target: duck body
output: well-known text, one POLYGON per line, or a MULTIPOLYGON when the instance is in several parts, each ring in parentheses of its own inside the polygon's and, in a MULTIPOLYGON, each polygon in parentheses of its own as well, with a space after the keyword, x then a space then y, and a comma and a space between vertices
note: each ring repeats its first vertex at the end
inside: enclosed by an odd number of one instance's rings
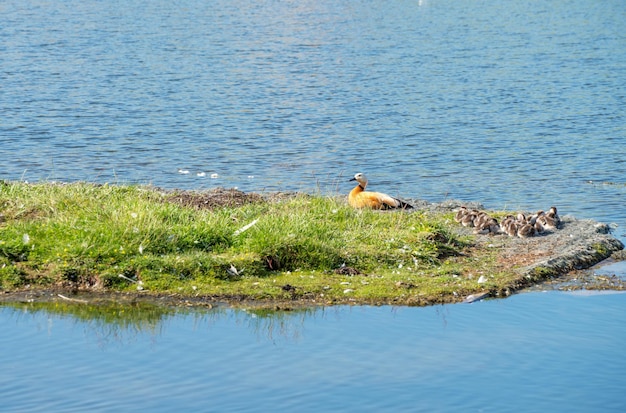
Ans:
POLYGON ((365 191, 368 181, 364 174, 358 173, 349 181, 357 181, 358 185, 349 193, 348 201, 351 206, 358 209, 367 208, 380 210, 395 209, 412 209, 413 207, 409 204, 403 201, 380 192, 365 191))

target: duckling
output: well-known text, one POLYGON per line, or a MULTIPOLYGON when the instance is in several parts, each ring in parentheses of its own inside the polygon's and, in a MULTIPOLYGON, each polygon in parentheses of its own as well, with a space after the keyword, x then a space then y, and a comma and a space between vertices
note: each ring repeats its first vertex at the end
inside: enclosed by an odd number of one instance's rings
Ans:
POLYGON ((467 211, 467 213, 462 217, 461 224, 465 227, 474 227, 474 221, 476 217, 476 212, 473 212, 476 210, 471 210, 473 211, 467 211))
POLYGON ((543 215, 542 219, 542 223, 545 228, 550 229, 557 229, 561 226, 561 221, 559 216, 557 212, 557 207, 552 206, 548 212, 543 215))
POLYGON ((455 222, 460 223, 461 223, 463 219, 468 213, 468 211, 466 207, 462 205, 456 213, 454 217, 455 222))
POLYGON ((540 234, 544 232, 544 227, 540 221, 539 220, 540 217, 544 215, 543 211, 538 211, 542 214, 540 215, 534 216, 533 215, 529 221, 529 224, 533 225, 533 226, 535 230, 535 234, 540 234))
POLYGON ((368 181, 366 177, 363 173, 358 173, 349 181, 357 181, 358 185, 349 193, 348 201, 351 206, 355 208, 389 209, 413 209, 412 205, 383 193, 375 192, 365 191, 368 181))
POLYGON ((483 220, 475 227, 474 234, 496 234, 500 232, 500 227, 497 220, 494 218, 489 217, 489 218, 483 220))
POLYGON ((560 218, 557 212, 557 208, 555 206, 551 206, 547 214, 550 215, 552 215, 555 219, 559 219, 560 221, 560 218))
POLYGON ((474 227, 478 228, 474 232, 481 233, 487 233, 491 232, 495 233, 499 227, 498 222, 484 211, 479 211, 474 220, 474 227))
POLYGON ((512 237, 516 237, 518 233, 518 229, 520 226, 517 221, 513 220, 512 220, 501 226, 506 234, 512 237))
POLYGON ((508 215, 503 218, 501 225, 506 225, 510 223, 511 222, 515 222, 516 218, 512 215, 508 215))
POLYGON ((485 225, 491 218, 488 214, 483 211, 478 211, 474 220, 474 226, 477 227, 481 227, 485 225))
POLYGON ((502 232, 501 228, 497 219, 493 218, 492 219, 489 225, 490 232, 493 234, 499 234, 502 232))
POLYGON ((538 210, 537 212, 533 214, 529 217, 528 216, 528 221, 535 221, 541 216, 545 213, 544 212, 543 210, 538 210))
POLYGON ((514 237, 517 236, 517 230, 518 224, 515 217, 512 215, 507 215, 502 221, 501 225, 500 226, 503 232, 510 236, 514 237))
POLYGON ((548 215, 544 215, 546 216, 543 216, 541 221, 543 226, 545 229, 554 230, 558 228, 560 224, 560 221, 555 220, 554 218, 548 215))
POLYGON ((528 222, 523 224, 518 228, 517 232, 517 236, 521 238, 526 238, 534 236, 536 234, 536 230, 534 226, 528 222))
POLYGON ((502 233, 502 229, 497 220, 494 218, 489 228, 490 228, 490 232, 495 235, 496 234, 500 234, 502 233))

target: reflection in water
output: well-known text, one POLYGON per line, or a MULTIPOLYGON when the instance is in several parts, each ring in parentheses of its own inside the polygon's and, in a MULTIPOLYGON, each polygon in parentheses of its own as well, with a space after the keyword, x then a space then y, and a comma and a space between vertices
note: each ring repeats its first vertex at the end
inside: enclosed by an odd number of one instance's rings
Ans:
POLYGON ((259 340, 274 341, 278 338, 285 340, 296 340, 301 337, 305 319, 313 317, 322 308, 298 308, 287 310, 278 310, 259 308, 238 310, 220 306, 209 309, 166 306, 147 302, 122 303, 113 301, 90 304, 60 301, 56 302, 0 303, 0 308, 4 307, 14 309, 8 316, 17 323, 27 322, 43 314, 48 318, 47 330, 49 335, 54 330, 54 318, 69 318, 83 326, 87 336, 96 337, 99 344, 104 345, 111 342, 125 342, 134 340, 138 335, 146 335, 155 340, 162 335, 164 325, 171 319, 189 316, 194 319, 194 330, 208 329, 219 320, 229 319, 238 325, 246 326, 259 340))
POLYGON ((15 310, 8 317, 15 319, 16 323, 26 322, 43 314, 48 316, 48 334, 52 333, 54 326, 54 319, 60 319, 69 318, 85 327, 86 334, 96 336, 99 343, 126 341, 139 335, 159 336, 162 332, 163 321, 178 313, 174 308, 147 303, 121 303, 114 301, 95 304, 84 304, 78 303, 56 302, 2 303, 1 306, 15 310))
POLYGON ((305 320, 310 319, 317 313, 323 311, 321 307, 313 307, 311 308, 299 308, 288 310, 252 309, 234 312, 234 316, 238 318, 252 330, 259 339, 265 339, 273 341, 278 337, 289 340, 298 340, 301 336, 304 329, 305 320))

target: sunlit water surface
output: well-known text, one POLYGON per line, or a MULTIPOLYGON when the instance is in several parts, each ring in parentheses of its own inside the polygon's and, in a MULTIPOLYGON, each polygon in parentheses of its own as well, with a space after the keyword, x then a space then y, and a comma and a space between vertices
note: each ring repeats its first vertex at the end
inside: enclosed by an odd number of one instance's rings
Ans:
POLYGON ((624 225, 626 156, 626 7, 621 0, 575 0, 564 2, 502 0, 318 1, 185 0, 181 1, 3 1, 0 52, 0 179, 9 179, 152 183, 161 187, 201 189, 224 185, 248 191, 293 190, 345 193, 351 188, 345 181, 357 171, 368 172, 372 187, 397 195, 439 201, 446 198, 482 201, 489 208, 546 209, 554 203, 565 213, 624 225))
MULTIPOLYGON (((223 185, 249 191, 296 190, 337 194, 349 191, 348 177, 359 171, 368 173, 372 188, 408 198, 478 200, 488 208, 537 210, 556 205, 561 213, 615 224, 615 235, 626 242, 626 6, 622 0, 522 1, 513 0, 313 1, 190 0, 176 1, 5 1, 0 4, 0 179, 148 183, 167 188, 205 189, 223 185)), ((1 309, 0 410, 15 411, 507 411, 624 411, 625 295, 582 296, 559 293, 531 293, 500 301, 429 308, 345 307, 263 317, 237 311, 169 314, 151 323, 131 322, 123 326, 44 311, 1 309)), ((620 264, 600 271, 626 275, 620 264)))
POLYGON ((512 411, 623 412, 626 404, 622 391, 626 385, 624 349, 626 345, 626 295, 620 293, 602 294, 549 292, 520 294, 504 300, 420 308, 366 307, 338 307, 270 314, 236 310, 217 310, 171 313, 154 322, 131 324, 78 319, 25 304, 16 308, 0 307, 1 349, 0 389, 3 411, 198 411, 215 412, 248 411, 444 412, 449 411, 495 412, 512 411))

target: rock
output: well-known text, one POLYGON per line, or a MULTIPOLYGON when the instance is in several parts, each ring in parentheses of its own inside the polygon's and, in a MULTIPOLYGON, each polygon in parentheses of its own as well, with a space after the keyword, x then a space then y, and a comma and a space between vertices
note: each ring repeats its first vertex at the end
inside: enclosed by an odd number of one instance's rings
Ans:
POLYGON ((622 242, 608 233, 609 226, 592 220, 580 220, 567 216, 562 221, 562 228, 533 238, 516 240, 505 247, 503 254, 505 258, 513 261, 526 257, 531 264, 520 267, 519 271, 527 281, 516 287, 522 287, 577 270, 586 269, 609 257, 614 253, 624 249, 622 242))
POLYGON ((478 301, 479 301, 490 296, 490 292, 485 292, 481 293, 473 294, 467 296, 463 302, 466 303, 472 303, 478 301))
POLYGON ((595 225, 596 232, 597 232, 601 234, 606 234, 610 233, 611 227, 610 229, 609 225, 603 223, 599 223, 595 225))
POLYGON ((617 261, 622 261, 626 260, 626 250, 619 250, 621 251, 617 251, 612 254, 612 258, 617 261))

